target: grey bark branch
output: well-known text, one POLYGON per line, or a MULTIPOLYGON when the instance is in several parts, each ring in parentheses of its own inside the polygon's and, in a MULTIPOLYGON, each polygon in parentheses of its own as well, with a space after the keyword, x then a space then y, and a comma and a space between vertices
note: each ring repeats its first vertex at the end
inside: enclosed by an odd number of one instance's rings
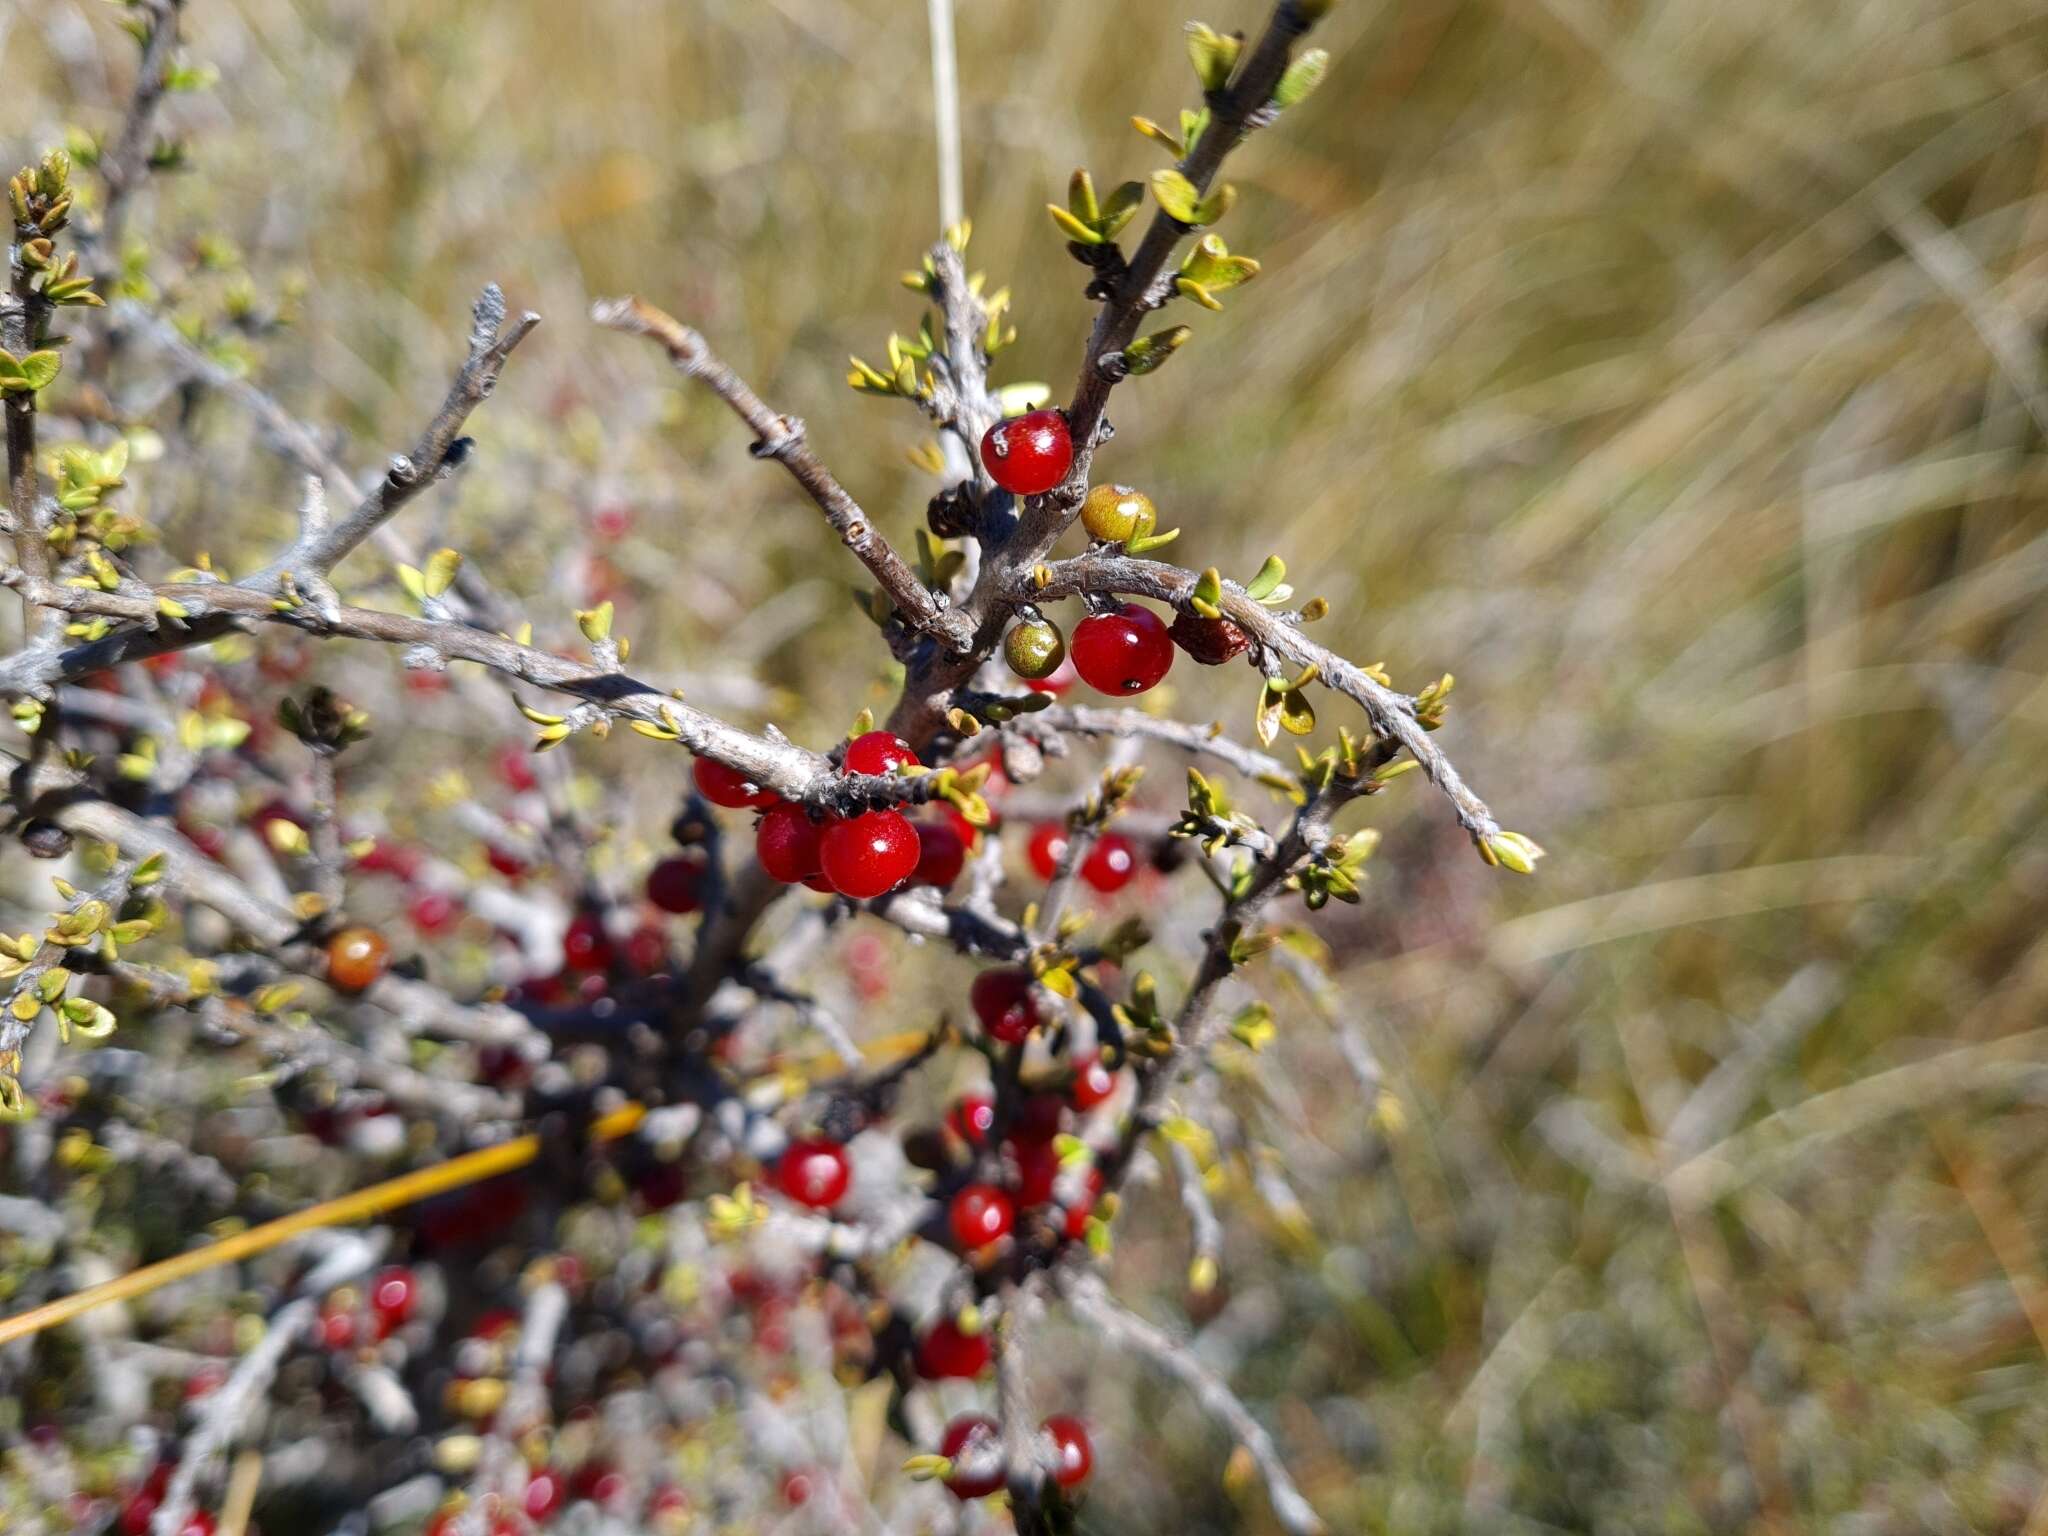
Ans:
POLYGON ((1186 1386, 1209 1412, 1219 1419, 1249 1454, 1266 1487, 1276 1520, 1292 1536, 1320 1536, 1327 1528, 1290 1477, 1270 1434, 1220 1376, 1205 1365, 1191 1347, 1113 1301, 1096 1276, 1068 1271, 1060 1276, 1060 1290, 1072 1309, 1111 1342, 1144 1356, 1186 1386))
POLYGON ((442 404, 410 454, 396 458, 377 487, 337 524, 308 533, 252 580, 258 585, 274 584, 287 572, 304 582, 325 578, 344 558, 425 489, 460 466, 465 451, 459 435, 470 414, 492 393, 508 357, 541 319, 530 310, 509 321, 502 292, 491 283, 475 302, 467 356, 442 404))
POLYGON ((711 351, 701 334, 634 296, 595 303, 590 314, 598 325, 657 341, 680 372, 707 385, 756 433, 755 456, 779 460, 818 506, 841 539, 877 580, 908 626, 930 634, 952 652, 964 651, 973 636, 973 626, 964 616, 942 604, 882 536, 862 508, 805 445, 802 422, 773 411, 737 374, 711 351))

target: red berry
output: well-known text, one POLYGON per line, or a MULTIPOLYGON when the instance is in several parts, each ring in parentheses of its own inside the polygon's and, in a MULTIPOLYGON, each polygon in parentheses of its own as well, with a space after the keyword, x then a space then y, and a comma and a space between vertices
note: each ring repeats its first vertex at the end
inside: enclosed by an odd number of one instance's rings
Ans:
POLYGON ((609 969, 613 955, 612 947, 601 918, 594 912, 584 911, 573 918, 565 932, 562 945, 564 967, 570 970, 601 972, 609 969))
POLYGON ((964 1333, 953 1319, 948 1318, 937 1323, 918 1344, 917 1363, 920 1373, 927 1379, 972 1379, 982 1374, 990 1365, 992 1354, 990 1338, 985 1332, 964 1333))
POLYGON ((486 845, 486 861, 496 873, 509 880, 520 879, 527 871, 526 862, 510 851, 494 845, 486 845))
POLYGON ((980 447, 983 466, 998 486, 1016 495, 1035 495, 1055 487, 1066 475, 1072 461, 1073 447, 1070 429, 1063 413, 1056 409, 1042 409, 995 424, 985 433, 980 447))
POLYGON ((918 833, 908 819, 895 810, 876 810, 830 824, 822 836, 820 851, 822 871, 839 894, 859 901, 882 895, 913 875, 922 852, 918 833))
POLYGON ((997 1041, 1014 1044, 1023 1041, 1040 1022, 1029 975, 1020 969, 999 968, 981 972, 975 979, 970 990, 970 1003, 984 1030, 997 1041))
POLYGON ((1084 881, 1097 891, 1107 894, 1121 889, 1133 876, 1137 867, 1136 851, 1130 840, 1119 833, 1107 832, 1098 839, 1084 861, 1080 872, 1084 881))
POLYGON ((177 1536, 214 1536, 217 1528, 215 1517, 204 1510, 194 1510, 177 1532, 177 1536))
POLYGON ((458 906, 455 898, 445 892, 430 891, 422 893, 411 902, 408 911, 411 921, 423 933, 432 934, 440 932, 451 926, 458 914, 458 906))
POLYGON ((984 1095, 968 1095, 963 1097, 949 1110, 946 1121, 948 1128, 962 1140, 975 1147, 986 1145, 995 1122, 995 1112, 992 1100, 984 1095))
POLYGON ((953 1198, 949 1207, 948 1218, 953 1235, 963 1249, 974 1250, 999 1240, 1013 1229, 1015 1213, 1014 1204, 1007 1194, 991 1185, 977 1183, 965 1186, 953 1198))
POLYGON ((369 1291, 370 1306, 377 1317, 383 1334, 411 1319, 417 1303, 417 1282, 411 1270, 400 1266, 389 1266, 379 1271, 372 1281, 369 1291))
POLYGON ((358 868, 367 871, 389 874, 399 879, 409 881, 417 876, 423 864, 422 857, 416 850, 380 837, 357 861, 358 868))
POLYGON ((1009 1128, 1009 1136, 1013 1141, 1049 1142, 1059 1133, 1064 1105, 1056 1093, 1039 1093, 1027 1096, 1020 1104, 1009 1128))
POLYGON ((821 870, 804 877, 801 883, 808 889, 829 895, 838 894, 835 888, 821 870))
POLYGON ((327 947, 327 976, 331 985, 344 992, 357 993, 366 989, 383 976, 389 964, 389 945, 375 929, 360 925, 342 929, 331 938, 327 947))
POLYGON ((1047 1417, 1042 1426, 1042 1431, 1051 1437, 1055 1452, 1053 1467, 1053 1479, 1061 1488, 1072 1488, 1086 1480, 1092 1469, 1092 1446, 1088 1432, 1079 1419, 1065 1415, 1047 1417))
POLYGON ((771 878, 786 884, 802 881, 820 872, 820 831, 801 806, 777 803, 762 816, 756 831, 756 855, 763 869, 771 878))
POLYGON ((1071 1092, 1072 1101, 1077 1109, 1087 1111, 1105 1102, 1116 1092, 1117 1076, 1098 1055, 1078 1069, 1071 1092))
POLYGON ((1060 862, 1064 857, 1070 840, 1068 831, 1064 823, 1046 822, 1034 827, 1027 848, 1029 861, 1035 873, 1042 879, 1051 880, 1056 873, 1060 862))
POLYGON ((1060 1170, 1060 1158, 1054 1141, 1025 1140, 1011 1142, 1011 1151, 1016 1161, 1018 1172, 1016 1188, 1018 1203, 1027 1208, 1051 1203, 1060 1170))
POLYGON ((625 958, 628 968, 636 974, 646 976, 658 975, 667 968, 669 958, 666 936, 657 924, 650 922, 636 927, 629 935, 625 944, 625 958))
POLYGON ((533 790, 537 784, 530 749, 515 745, 507 745, 500 750, 495 763, 497 774, 505 785, 516 793, 523 793, 533 790))
POLYGON ((843 757, 844 772, 875 775, 892 775, 901 764, 918 765, 920 760, 914 750, 899 737, 885 730, 870 731, 851 741, 843 757))
POLYGON ((1007 1469, 1002 1455, 1000 1430, 995 1421, 983 1415, 969 1414, 954 1419, 947 1427, 941 1443, 941 1453, 956 1464, 944 1485, 962 1501, 983 1497, 1002 1487, 1007 1480, 1007 1469))
POLYGON ((967 843, 952 820, 927 816, 918 819, 912 824, 919 841, 919 856, 913 879, 918 883, 944 889, 952 886, 962 872, 967 851, 967 843))
POLYGON ((1202 665, 1213 666, 1225 664, 1248 648, 1249 638, 1240 626, 1226 618, 1207 618, 1189 613, 1180 613, 1174 620, 1169 631, 1171 639, 1194 660, 1202 665))
POLYGON ((693 778, 699 793, 710 803, 730 808, 765 808, 776 804, 779 798, 773 791, 765 790, 746 778, 744 774, 712 759, 697 757, 693 764, 693 778))
POLYGON ((357 1335, 357 1321, 354 1313, 344 1306, 335 1306, 323 1311, 319 1319, 318 1336, 320 1345, 331 1351, 346 1351, 354 1345, 357 1335))
POLYGON ((546 1469, 537 1469, 531 1474, 522 1499, 523 1508, 528 1517, 536 1521, 546 1521, 562 1507, 567 1492, 559 1474, 546 1469))
POLYGON ((646 894, 650 902, 662 911, 678 915, 692 914, 701 908, 703 891, 709 872, 707 856, 700 850, 691 850, 660 861, 650 871, 646 884, 646 894))
POLYGON ((839 1143, 824 1138, 793 1141, 782 1155, 776 1173, 778 1188, 792 1200, 815 1209, 826 1209, 838 1203, 846 1194, 850 1184, 851 1168, 846 1152, 839 1143))
POLYGON ((123 1536, 147 1536, 160 1499, 145 1492, 138 1492, 125 1501, 119 1516, 118 1527, 123 1536))
POLYGON ((801 1506, 809 1500, 812 1490, 812 1482, 810 1474, 800 1471, 790 1473, 785 1477, 782 1488, 783 1497, 786 1503, 793 1507, 801 1506))
POLYGON ((1175 650, 1166 625, 1150 609, 1127 603, 1114 612, 1092 615, 1075 627, 1071 648, 1075 667, 1082 680, 1101 693, 1122 696, 1144 692, 1155 686, 1169 671, 1175 650))

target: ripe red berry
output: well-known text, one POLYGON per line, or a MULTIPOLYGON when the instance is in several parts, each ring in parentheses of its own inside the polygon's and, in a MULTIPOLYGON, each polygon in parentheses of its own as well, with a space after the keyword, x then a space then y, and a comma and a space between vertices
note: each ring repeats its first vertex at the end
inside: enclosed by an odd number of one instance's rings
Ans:
POLYGON ((329 983, 339 990, 354 993, 364 991, 384 975, 389 963, 389 946, 379 932, 366 926, 357 925, 341 930, 331 938, 327 947, 327 971, 329 983))
POLYGON ((638 926, 628 935, 624 947, 624 957, 628 968, 637 975, 652 976, 660 973, 668 967, 669 959, 666 937, 660 926, 651 921, 638 926))
POLYGON ((1055 1451, 1052 1476, 1061 1488, 1073 1488, 1086 1480, 1092 1469, 1092 1446, 1088 1432, 1079 1419, 1067 1415, 1054 1415, 1044 1420, 1041 1431, 1050 1436, 1055 1451))
POLYGON ((983 1497, 1001 1488, 1007 1480, 1007 1470, 1001 1449, 1001 1434, 996 1422, 984 1415, 968 1414, 954 1419, 946 1428, 941 1444, 940 1453, 954 1462, 954 1470, 945 1482, 946 1488, 962 1501, 983 1497))
POLYGON ((919 856, 913 879, 918 883, 943 889, 951 886, 963 871, 967 848, 966 841, 950 819, 927 816, 916 820, 913 825, 919 840, 919 856))
POLYGON ((982 1374, 990 1365, 992 1357, 991 1340, 986 1332, 965 1333, 952 1318, 946 1318, 934 1325, 919 1343, 917 1350, 918 1371, 927 1379, 972 1379, 982 1374))
POLYGON ((707 856, 700 850, 693 849, 662 860, 650 870, 646 885, 646 894, 650 902, 662 911, 678 915, 685 915, 700 910, 704 888, 709 872, 707 856))
POLYGON ((1043 409, 998 423, 987 431, 980 446, 983 465, 998 486, 1017 495, 1034 495, 1053 488, 1064 478, 1072 462, 1073 444, 1065 415, 1057 409, 1043 409))
POLYGON ((494 844, 487 844, 485 848, 486 861, 492 870, 508 880, 518 880, 526 874, 528 866, 516 853, 494 844))
POLYGON ((500 749, 496 759, 496 770, 502 782, 516 793, 525 793, 535 788, 537 784, 530 749, 516 745, 508 745, 500 749))
POLYGON ((793 1201, 817 1209, 825 1209, 837 1204, 847 1193, 851 1176, 850 1163, 843 1146, 824 1138, 793 1141, 782 1155, 776 1174, 778 1188, 793 1201))
POLYGON ((321 1347, 334 1352, 345 1351, 353 1347, 357 1337, 357 1320, 354 1312, 344 1305, 331 1305, 321 1313, 317 1327, 318 1340, 321 1347))
POLYGON ((820 872, 820 831, 801 806, 777 803, 762 816, 756 831, 756 855, 763 869, 771 878, 786 884, 802 881, 820 872))
POLYGON ((378 1321, 380 1337, 411 1319, 417 1303, 417 1282, 412 1270, 401 1266, 390 1266, 378 1271, 369 1288, 370 1306, 378 1321))
POLYGON ((1144 692, 1155 686, 1169 671, 1175 650, 1167 627, 1150 609, 1127 603, 1113 612, 1089 616, 1074 628, 1071 650, 1075 667, 1082 680, 1102 693, 1123 696, 1144 692))
POLYGON ((1010 1232, 1014 1224, 1015 1208, 1009 1196, 992 1185, 976 1183, 964 1187, 952 1198, 948 1213, 950 1228, 957 1242, 966 1250, 974 1250, 999 1240, 1010 1232))
POLYGON ((921 761, 908 744, 899 737, 885 730, 875 730, 853 739, 848 745, 843 760, 843 770, 849 773, 880 775, 893 774, 901 764, 917 765, 921 761))
POLYGON ((1116 1092, 1117 1074, 1097 1055, 1078 1069, 1071 1092, 1072 1101, 1077 1109, 1084 1111, 1092 1109, 1106 1101, 1116 1092))
POLYGON ((698 791, 705 799, 713 804, 729 808, 765 808, 776 804, 779 798, 775 793, 756 785, 737 770, 708 758, 698 757, 693 762, 693 778, 698 791))
POLYGON ((1169 629, 1170 638, 1195 661, 1203 665, 1214 666, 1225 664, 1248 648, 1249 638, 1240 626, 1226 618, 1207 618, 1189 613, 1178 614, 1169 629))
POLYGON ((595 972, 608 970, 612 961, 612 947, 601 918, 594 912, 584 911, 573 918, 565 932, 562 944, 563 963, 566 969, 595 972))
POLYGON ((559 1473, 543 1468, 532 1471, 523 1495, 522 1504, 526 1515, 532 1520, 545 1522, 562 1507, 566 1497, 566 1488, 559 1473))
POLYGON ((949 1129, 962 1140, 975 1147, 986 1145, 995 1122, 995 1112, 992 1100, 983 1094, 965 1095, 948 1111, 946 1122, 949 1129))
POLYGON ((1080 873, 1084 881, 1094 889, 1105 894, 1117 891, 1130 881, 1137 868, 1136 850, 1130 840, 1117 832, 1106 832, 1098 839, 1083 862, 1080 873))
POLYGON ((442 891, 428 891, 420 894, 409 905, 408 914, 414 925, 423 933, 433 934, 443 931, 452 925, 460 911, 454 896, 442 891))
POLYGON ((910 877, 917 869, 921 848, 918 832, 904 815, 892 810, 876 810, 830 824, 822 836, 820 854, 822 871, 839 894, 859 901, 882 895, 910 877))
POLYGON ((214 1516, 205 1510, 194 1510, 177 1532, 177 1536, 215 1536, 217 1524, 214 1516))
POLYGON ((1035 873, 1042 879, 1052 880, 1069 844, 1068 830, 1063 823, 1045 822, 1034 827, 1027 848, 1029 861, 1035 873))
POLYGON ((1046 1204, 1052 1201, 1061 1166, 1056 1144, 1050 1140, 1012 1141, 1010 1149, 1017 1166, 1017 1203, 1027 1208, 1046 1204))
POLYGON ((970 990, 970 1003, 984 1030, 997 1041, 1013 1044, 1024 1040, 1040 1022, 1030 976, 1020 969, 999 968, 981 972, 975 979, 970 990))

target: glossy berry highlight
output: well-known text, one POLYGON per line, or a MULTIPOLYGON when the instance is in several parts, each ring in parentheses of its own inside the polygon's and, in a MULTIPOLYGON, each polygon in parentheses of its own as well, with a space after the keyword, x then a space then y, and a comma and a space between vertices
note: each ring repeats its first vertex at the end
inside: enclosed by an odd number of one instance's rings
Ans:
POLYGON ((389 963, 389 946, 380 933, 366 926, 357 925, 341 930, 330 939, 327 948, 327 974, 330 984, 344 992, 357 993, 367 989, 385 974, 389 963))
POLYGON ((822 1139, 792 1141, 777 1166, 776 1177, 778 1188, 793 1201, 814 1209, 827 1209, 837 1204, 846 1195, 851 1179, 851 1165, 844 1148, 836 1142, 822 1139))
POLYGON ((1001 1433, 996 1421, 984 1415, 970 1414, 953 1419, 944 1431, 940 1452, 955 1464, 945 1482, 946 1489, 963 1501, 987 1496, 1002 1487, 1007 1480, 1007 1469, 1001 1448, 1001 1433))
POLYGON ((1092 1444, 1087 1430, 1080 1420, 1068 1415, 1053 1415, 1042 1422, 1042 1433, 1049 1437, 1053 1448, 1052 1477, 1063 1490, 1076 1487, 1088 1478, 1093 1466, 1092 1444))
POLYGON ((1027 845, 1027 857, 1034 872, 1043 881, 1053 879, 1069 845, 1070 835, 1064 823, 1048 822, 1034 827, 1027 845))
POLYGON ((692 768, 693 781, 703 798, 713 804, 728 808, 765 808, 776 804, 779 798, 773 791, 767 790, 754 783, 737 770, 708 758, 699 757, 694 760, 692 768))
POLYGON ((1072 462, 1073 446, 1068 424, 1062 411, 1046 408, 992 425, 981 441, 981 463, 998 486, 1016 495, 1034 495, 1052 489, 1063 480, 1072 462))
POLYGON ((1021 969, 999 968, 980 972, 970 988, 970 1004, 986 1033, 1000 1042, 1013 1045, 1027 1038, 1040 1021, 1029 975, 1021 969))
POLYGON ((863 734, 850 742, 843 757, 843 768, 845 772, 874 775, 891 775, 902 765, 918 765, 920 761, 915 751, 901 738, 887 731, 878 730, 863 734))
POLYGON ((1096 891, 1106 894, 1113 893, 1128 884, 1138 868, 1136 849, 1129 839, 1117 832, 1106 832, 1099 837, 1083 861, 1080 872, 1082 879, 1096 891))
POLYGON ((921 846, 917 829, 900 813, 893 810, 877 810, 829 824, 820 841, 820 870, 837 893, 858 901, 878 897, 908 879, 917 870, 921 846))
POLYGON ((1015 1207, 1009 1195, 992 1185, 976 1183, 967 1185, 955 1194, 948 1208, 948 1223, 953 1236, 963 1250, 972 1251, 1001 1240, 1013 1230, 1015 1218, 1015 1207))
POLYGON ((1127 604, 1110 613, 1092 615, 1075 627, 1071 650, 1075 667, 1081 679, 1099 692, 1115 696, 1128 696, 1150 690, 1168 674, 1175 650, 1166 625, 1150 610, 1135 604, 1127 604))
POLYGON ((1084 528, 1093 540, 1119 544, 1151 533, 1156 524, 1156 510, 1150 498, 1143 492, 1125 485, 1103 484, 1092 488, 1083 503, 1081 517, 1084 528))

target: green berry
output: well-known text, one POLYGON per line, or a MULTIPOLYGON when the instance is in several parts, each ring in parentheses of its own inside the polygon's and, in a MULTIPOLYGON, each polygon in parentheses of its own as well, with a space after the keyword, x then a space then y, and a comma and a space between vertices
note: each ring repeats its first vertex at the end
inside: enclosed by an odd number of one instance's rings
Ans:
POLYGON ((1042 617, 1017 624, 1007 633, 1004 644, 1005 658, 1012 671, 1021 678, 1034 680, 1046 678, 1059 667, 1066 655, 1064 637, 1056 626, 1042 617))
POLYGON ((1082 522, 1090 537, 1101 542, 1121 543, 1150 533, 1156 524, 1156 508, 1146 493, 1125 485, 1105 484, 1094 487, 1088 494, 1082 508, 1082 522))

